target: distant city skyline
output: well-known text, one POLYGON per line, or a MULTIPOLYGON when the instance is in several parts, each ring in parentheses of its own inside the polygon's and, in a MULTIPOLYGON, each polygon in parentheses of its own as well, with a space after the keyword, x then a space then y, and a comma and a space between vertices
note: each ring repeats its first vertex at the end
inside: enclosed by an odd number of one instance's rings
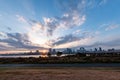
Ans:
POLYGON ((85 47, 90 49, 93 48, 97 47, 101 47, 105 49, 112 49, 110 48, 120 49, 120 8, 119 3, 120 5, 120 0, 0 0, 0 52, 18 51, 22 51, 39 50, 43 51, 50 48, 58 49, 65 48, 76 48, 85 47))

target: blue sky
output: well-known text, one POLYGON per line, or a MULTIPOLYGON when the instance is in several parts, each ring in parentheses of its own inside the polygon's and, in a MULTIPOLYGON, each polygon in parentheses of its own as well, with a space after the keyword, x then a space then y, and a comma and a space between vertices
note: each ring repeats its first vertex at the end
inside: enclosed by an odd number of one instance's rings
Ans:
POLYGON ((120 36, 119 38, 120 30, 120 8, 119 3, 120 5, 120 0, 0 0, 0 51, 13 51, 22 50, 20 51, 28 50, 32 50, 39 49, 41 50, 49 48, 57 48, 55 49, 64 48, 77 48, 81 47, 92 48, 101 46, 105 49, 112 48, 120 49, 120 36))

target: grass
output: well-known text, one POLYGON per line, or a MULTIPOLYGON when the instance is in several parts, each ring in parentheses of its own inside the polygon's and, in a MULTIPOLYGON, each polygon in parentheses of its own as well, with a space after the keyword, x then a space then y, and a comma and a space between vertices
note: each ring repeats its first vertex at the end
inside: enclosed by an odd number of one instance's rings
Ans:
POLYGON ((51 68, 47 67, 33 67, 35 68, 27 67, 23 68, 23 67, 21 68, 17 67, 15 68, 0 68, 0 80, 120 80, 120 68, 114 67, 84 67, 86 68, 82 67, 69 67, 71 68, 65 67, 49 67, 51 68))

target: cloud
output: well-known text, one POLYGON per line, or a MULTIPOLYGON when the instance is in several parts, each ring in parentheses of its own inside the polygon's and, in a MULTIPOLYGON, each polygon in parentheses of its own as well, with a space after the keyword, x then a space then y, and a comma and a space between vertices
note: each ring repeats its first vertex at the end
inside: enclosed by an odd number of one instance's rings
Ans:
POLYGON ((48 27, 44 26, 45 25, 40 22, 33 20, 32 21, 31 25, 32 23, 32 25, 30 29, 29 29, 27 34, 29 38, 29 42, 30 41, 35 44, 38 44, 39 46, 48 47, 50 46, 46 45, 48 43, 49 39, 48 35, 47 28, 48 27))
POLYGON ((58 45, 71 42, 74 41, 76 41, 82 39, 78 37, 71 34, 67 35, 63 37, 59 37, 58 40, 57 38, 53 45, 58 45))
POLYGON ((85 21, 86 19, 85 13, 84 15, 82 10, 86 7, 84 7, 85 4, 83 0, 76 2, 76 0, 74 1, 69 0, 71 1, 69 3, 64 1, 60 1, 60 3, 59 3, 61 7, 67 8, 62 12, 64 13, 60 16, 59 17, 57 16, 49 18, 43 17, 44 25, 45 26, 47 30, 47 34, 48 36, 52 36, 55 30, 58 29, 67 29, 81 26, 85 21), (64 7, 65 6, 67 7, 64 7))
POLYGON ((46 26, 47 34, 48 36, 52 36, 53 35, 53 31, 57 28, 58 24, 58 20, 54 18, 48 18, 44 17, 43 19, 44 23, 45 28, 46 26))
MULTIPOLYGON (((67 29, 66 30, 71 28, 71 29, 73 28, 82 26, 85 22, 86 21, 86 17, 85 12, 86 8, 89 8, 87 7, 91 5, 88 4, 92 3, 94 6, 95 4, 94 2, 96 2, 96 4, 101 3, 102 1, 97 2, 99 1, 90 0, 92 1, 86 0, 70 0, 69 2, 66 0, 64 1, 55 1, 57 2, 57 6, 56 7, 61 10, 63 14, 60 16, 47 17, 43 17, 43 19, 42 28, 43 26, 45 30, 46 28, 45 32, 46 31, 47 36, 52 37, 50 36, 54 36, 53 34, 56 30, 61 29, 59 30, 63 29, 67 29)), ((31 22, 35 23, 35 24, 40 22, 41 23, 40 21, 36 21, 34 20, 31 22)))
POLYGON ((75 31, 74 30, 73 34, 76 35, 80 34, 81 30, 80 29, 75 31))
POLYGON ((107 31, 115 29, 119 27, 119 25, 117 24, 111 24, 107 26, 105 30, 107 31))
POLYGON ((103 5, 103 4, 107 3, 107 0, 101 0, 99 3, 99 5, 103 5))
MULTIPOLYGON (((96 35, 98 35, 96 32, 92 33, 94 32, 83 31, 79 33, 79 35, 74 33, 72 34, 66 35, 62 37, 56 38, 58 39, 53 40, 53 44, 52 42, 53 46, 51 47, 58 48, 64 48, 77 47, 81 45, 81 46, 90 45, 93 43, 94 43, 94 41, 96 37, 96 35)), ((78 29, 77 31, 79 31, 78 29)))
POLYGON ((26 49, 26 50, 29 50, 29 49, 44 49, 41 47, 34 44, 33 43, 31 43, 31 41, 29 41, 28 36, 27 34, 21 34, 21 33, 3 33, 0 35, 1 37, 0 37, 0 47, 3 47, 4 49, 6 49, 6 50, 19 50, 19 49, 26 49), (3 46, 4 46, 4 47, 3 46))
POLYGON ((65 14, 60 18, 58 19, 59 21, 59 26, 58 24, 59 29, 60 27, 68 29, 66 28, 72 28, 80 26, 85 22, 86 18, 86 16, 85 15, 81 15, 81 14, 77 12, 73 12, 70 14, 66 14, 69 16, 64 16, 65 14))
POLYGON ((62 11, 67 12, 71 12, 76 11, 83 12, 83 11, 87 5, 86 6, 87 0, 76 0, 72 1, 74 0, 69 0, 69 3, 67 0, 61 1, 63 0, 55 2, 59 5, 58 6, 62 11))
POLYGON ((84 15, 82 15, 76 11, 75 11, 71 13, 66 13, 64 14, 60 17, 46 18, 45 16, 43 19, 44 23, 44 27, 46 27, 47 33, 48 36, 52 36, 55 30, 58 29, 67 29, 76 27, 80 26, 85 22, 86 18, 86 16, 84 15))
POLYGON ((94 7, 99 7, 107 3, 107 0, 84 0, 86 4, 86 8, 89 9, 96 8, 94 7))
MULTIPOLYGON (((60 35, 65 32, 63 31, 69 31, 67 30, 73 29, 77 27, 79 27, 84 24, 84 23, 86 20, 86 16, 87 15, 83 14, 82 8, 83 10, 84 6, 80 6, 80 4, 84 5, 84 1, 79 3, 75 2, 75 4, 73 0, 73 3, 68 3, 67 1, 66 5, 68 10, 63 11, 63 14, 60 16, 47 17, 43 17, 43 22, 42 22, 35 20, 29 20, 29 24, 31 25, 31 29, 30 27, 28 34, 29 38, 29 40, 32 42, 40 45, 47 46, 47 47, 51 45, 52 45, 53 42, 51 41, 54 40, 63 36, 63 35, 60 35)), ((63 4, 66 2, 61 3, 63 4)), ((63 7, 62 4, 61 7, 63 7)), ((65 35, 67 34, 63 34, 65 35)), ((70 35, 69 33, 68 35, 70 35)))
POLYGON ((26 18, 20 15, 16 15, 16 16, 18 20, 19 21, 25 23, 27 23, 27 20, 25 19, 26 18))
POLYGON ((120 38, 116 38, 116 39, 111 40, 107 42, 103 43, 101 43, 105 46, 113 47, 118 46, 120 47, 120 38))
POLYGON ((7 44, 8 43, 0 42, 0 50, 9 50, 7 49, 13 48, 13 47, 7 44))
MULTIPOLYGON (((24 23, 28 23, 30 26, 27 33, 1 33, 0 36, 1 36, 0 38, 1 46, 5 45, 10 47, 10 49, 20 49, 22 48, 27 49, 31 49, 42 48, 41 46, 45 47, 46 48, 52 47, 55 48, 62 48, 73 47, 89 45, 93 44, 96 40, 97 41, 95 34, 98 34, 98 32, 94 33, 85 31, 83 33, 81 30, 82 25, 84 24, 87 19, 87 17, 85 13, 85 10, 91 6, 98 4, 103 4, 104 2, 103 0, 99 1, 91 0, 69 0, 69 2, 66 0, 59 0, 57 5, 56 8, 61 11, 62 14, 60 16, 44 17, 43 17, 41 21, 35 20, 30 20, 28 21, 25 17, 20 15, 16 15, 18 21, 24 23), (75 32, 71 30, 76 30, 75 32)), ((31 10, 30 8, 29 10, 31 10)), ((29 9, 29 6, 28 7, 29 9)), ((9 29, 10 31, 10 28, 9 29)))
POLYGON ((83 36, 78 36, 77 34, 77 36, 73 34, 71 35, 67 35, 59 38, 55 40, 53 40, 53 43, 54 47, 52 48, 75 48, 84 47, 88 48, 103 47, 105 49, 114 48, 118 48, 119 50, 120 44, 120 40, 119 36, 118 38, 119 34, 112 35, 111 37, 111 35, 107 36, 104 36, 104 38, 102 38, 103 36, 100 32, 96 31, 97 32, 84 32, 80 31, 82 32, 78 35, 82 35, 83 36))
POLYGON ((6 33, 2 32, 0 32, 0 39, 6 39, 8 37, 6 33))
POLYGON ((100 25, 99 29, 105 29, 103 30, 108 31, 112 30, 117 29, 120 25, 116 23, 107 23, 100 25))
POLYGON ((77 40, 69 41, 71 42, 66 42, 63 44, 59 44, 61 45, 54 46, 54 48, 71 48, 76 47, 83 46, 91 44, 90 42, 91 42, 93 38, 91 37, 85 37, 83 38, 78 38, 77 40))
POLYGON ((115 48, 119 49, 120 47, 120 38, 116 38, 114 39, 111 37, 112 40, 105 40, 104 42, 99 40, 96 40, 93 44, 89 45, 85 45, 84 47, 91 48, 99 47, 103 47, 105 49, 115 48))

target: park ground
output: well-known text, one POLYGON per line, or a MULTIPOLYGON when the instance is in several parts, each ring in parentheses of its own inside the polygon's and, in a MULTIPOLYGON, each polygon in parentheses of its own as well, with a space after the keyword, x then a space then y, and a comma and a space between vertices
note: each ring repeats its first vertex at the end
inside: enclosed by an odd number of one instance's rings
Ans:
POLYGON ((29 68, 29 67, 27 68, 0 68, 0 80, 120 80, 120 68, 114 67, 85 67, 87 68, 79 67, 56 67, 48 68, 50 67, 42 68, 37 68, 39 67, 33 68, 29 68))

